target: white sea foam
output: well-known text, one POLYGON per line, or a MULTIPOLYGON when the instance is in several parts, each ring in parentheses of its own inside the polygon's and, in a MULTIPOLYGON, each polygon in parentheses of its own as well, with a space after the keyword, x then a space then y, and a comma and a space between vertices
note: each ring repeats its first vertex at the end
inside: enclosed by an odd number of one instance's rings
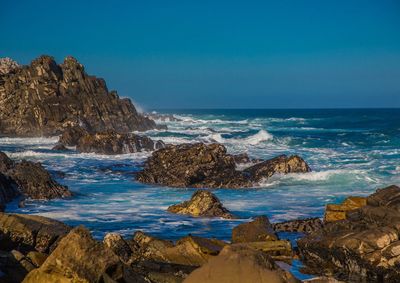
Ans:
POLYGON ((273 135, 264 130, 260 130, 259 132, 255 134, 245 138, 236 138, 238 139, 232 138, 223 138, 221 134, 217 133, 213 134, 208 137, 207 137, 209 141, 213 141, 221 143, 232 144, 252 145, 256 145, 262 142, 271 140, 273 139, 273 135))
POLYGON ((0 145, 36 145, 53 144, 57 142, 59 138, 60 137, 52 137, 26 138, 17 138, 3 137, 5 138, 0 138, 0 145))

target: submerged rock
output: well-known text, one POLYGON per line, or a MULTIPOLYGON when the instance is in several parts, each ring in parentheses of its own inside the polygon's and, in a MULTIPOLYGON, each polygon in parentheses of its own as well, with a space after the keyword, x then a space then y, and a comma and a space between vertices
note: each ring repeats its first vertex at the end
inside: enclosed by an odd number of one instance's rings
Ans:
POLYGON ((110 129, 121 132, 141 131, 158 128, 154 121, 138 113, 131 101, 127 99, 120 99, 115 91, 108 91, 105 80, 87 75, 83 67, 74 57, 67 57, 62 64, 58 65, 51 56, 40 56, 27 66, 19 67, 0 75, 0 134, 10 136, 53 136, 62 133, 65 128, 84 124, 94 131, 104 131, 110 129))
POLYGON ((192 196, 190 200, 185 202, 168 207, 168 211, 172 213, 181 214, 187 214, 196 217, 202 216, 205 217, 220 217, 224 218, 229 219, 235 218, 222 204, 218 198, 213 194, 209 191, 205 190, 197 190, 192 196))
POLYGON ((319 230, 323 228, 323 223, 320 218, 308 218, 304 219, 301 219, 293 220, 277 223, 272 224, 272 226, 275 232, 298 232, 310 234, 311 233, 319 230))
POLYGON ((87 134, 82 136, 78 141, 76 149, 80 152, 92 152, 102 154, 122 154, 139 152, 144 151, 151 151, 165 147, 165 144, 161 141, 154 141, 147 137, 129 133, 127 134, 120 134, 113 131, 107 131, 94 134, 87 134))
POLYGON ((192 272, 184 281, 184 283, 243 283, 266 282, 270 283, 299 282, 293 275, 277 266, 271 258, 264 253, 243 245, 233 245, 224 248, 217 257, 212 258, 200 268, 192 272))
POLYGON ((391 186, 380 190, 366 198, 366 205, 356 209, 347 211, 345 219, 326 223, 323 228, 298 241, 298 246, 303 260, 309 269, 318 274, 334 275, 337 279, 355 282, 400 282, 400 276, 400 242, 399 238, 400 224, 400 188, 396 186, 391 186))
POLYGON ((237 243, 254 242, 274 240, 278 240, 278 236, 275 233, 271 224, 266 216, 261 216, 256 218, 250 222, 241 224, 235 227, 232 231, 232 243, 237 243))
POLYGON ((12 200, 12 199, 20 194, 33 199, 48 199, 68 197, 73 196, 66 186, 61 185, 52 178, 48 171, 45 170, 41 164, 28 161, 15 162, 8 157, 5 153, 0 152, 0 207, 4 207, 5 203, 12 200))
POLYGON ((288 157, 283 155, 273 159, 261 162, 242 171, 236 170, 235 157, 227 153, 226 149, 223 145, 215 143, 211 144, 197 143, 193 144, 170 145, 165 148, 155 152, 148 158, 142 171, 137 174, 137 180, 144 183, 157 184, 168 186, 177 187, 214 188, 233 188, 250 187, 264 178, 268 178, 277 173, 287 174, 285 173, 309 172, 310 168, 304 160, 297 156, 292 156, 288 157))
POLYGON ((57 143, 52 149, 52 150, 61 151, 66 151, 68 150, 65 145, 61 144, 62 143, 57 143))

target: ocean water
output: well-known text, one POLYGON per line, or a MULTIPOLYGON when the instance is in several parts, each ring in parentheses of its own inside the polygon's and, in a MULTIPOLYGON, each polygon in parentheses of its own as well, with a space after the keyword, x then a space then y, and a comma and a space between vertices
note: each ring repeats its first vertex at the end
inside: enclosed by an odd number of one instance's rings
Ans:
MULTIPOLYGON (((79 154, 75 152, 58 152, 50 150, 58 138, 0 138, 0 149, 15 159, 24 159, 42 162, 60 183, 67 185, 77 195, 70 199, 43 201, 28 200, 25 208, 17 208, 17 200, 6 207, 8 212, 35 214, 58 219, 72 225, 82 224, 91 229, 95 237, 100 239, 108 232, 118 232, 129 238, 138 229, 160 237, 174 240, 189 234, 229 240, 233 227, 257 215, 267 215, 272 222, 309 217, 323 217, 324 208, 327 203, 339 202, 349 195, 368 195, 377 188, 400 183, 400 109, 348 109, 342 110, 172 110, 158 112, 174 114, 180 121, 167 123, 168 131, 147 131, 145 135, 174 144, 193 142, 219 142, 224 144, 230 153, 246 152, 253 158, 271 158, 280 154, 300 154, 309 164, 314 172, 303 174, 291 174, 283 176, 275 176, 250 189, 223 189, 213 190, 226 207, 242 219, 236 220, 197 218, 171 214, 166 211, 168 206, 188 199, 195 190, 144 185, 134 181, 134 173, 139 170, 149 153, 144 153, 110 156, 91 154, 79 154)), ((287 233, 280 236, 294 240, 300 235, 287 233)), ((299 262, 296 262, 292 271, 301 278, 306 277, 298 273, 299 262)))

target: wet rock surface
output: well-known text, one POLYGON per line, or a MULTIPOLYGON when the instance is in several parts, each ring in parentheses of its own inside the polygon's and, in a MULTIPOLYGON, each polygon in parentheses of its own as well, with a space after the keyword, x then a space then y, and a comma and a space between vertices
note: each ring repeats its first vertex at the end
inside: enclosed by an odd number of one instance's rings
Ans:
POLYGON ((317 274, 333 274, 336 278, 349 282, 398 282, 400 278, 400 272, 398 267, 400 263, 400 243, 399 239, 400 221, 400 188, 396 186, 390 186, 380 190, 366 198, 366 205, 347 211, 345 219, 326 223, 323 229, 317 231, 298 241, 298 245, 302 258, 310 270, 317 274))
POLYGON ((304 160, 297 156, 292 156, 288 157, 283 155, 273 159, 264 161, 248 168, 243 171, 236 170, 236 165, 234 156, 227 154, 226 149, 223 145, 215 143, 211 144, 197 143, 193 144, 170 145, 163 149, 156 151, 147 160, 142 171, 137 174, 137 180, 144 183, 157 184, 174 187, 216 188, 233 188, 250 187, 262 179, 271 177, 274 173, 290 173, 309 172, 310 168, 304 160))
POLYGON ((206 190, 197 190, 192 196, 190 200, 185 202, 168 207, 168 211, 172 213, 190 215, 196 217, 220 217, 224 218, 229 219, 235 218, 235 216, 228 211, 222 204, 218 198, 212 193, 206 190))
POLYGON ((83 67, 74 57, 67 57, 62 64, 58 65, 51 56, 42 56, 30 62, 31 64, 0 73, 0 134, 8 136, 54 136, 62 133, 65 128, 81 125, 85 125, 95 132, 111 129, 120 132, 141 131, 158 128, 154 121, 139 114, 129 99, 120 99, 115 91, 108 91, 105 80, 87 75, 83 67))
POLYGON ((5 153, 0 152, 0 200, 4 207, 5 203, 12 200, 12 199, 20 194, 33 199, 48 199, 69 197, 73 195, 66 186, 61 185, 53 179, 49 173, 41 164, 28 161, 15 162, 8 157, 5 153))

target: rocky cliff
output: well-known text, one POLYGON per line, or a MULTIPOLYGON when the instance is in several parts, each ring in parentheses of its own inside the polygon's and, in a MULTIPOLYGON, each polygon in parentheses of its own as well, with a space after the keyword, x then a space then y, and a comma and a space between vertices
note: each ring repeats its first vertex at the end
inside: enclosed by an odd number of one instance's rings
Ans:
POLYGON ((154 121, 139 114, 129 99, 120 99, 115 91, 108 91, 106 84, 103 79, 88 75, 81 64, 74 57, 68 57, 59 66, 51 56, 41 56, 26 66, 19 66, 8 60, 1 60, 0 85, 0 135, 11 136, 48 136, 61 134, 67 126, 80 125, 95 132, 99 131, 112 130, 119 132, 140 131, 157 128, 154 121))

